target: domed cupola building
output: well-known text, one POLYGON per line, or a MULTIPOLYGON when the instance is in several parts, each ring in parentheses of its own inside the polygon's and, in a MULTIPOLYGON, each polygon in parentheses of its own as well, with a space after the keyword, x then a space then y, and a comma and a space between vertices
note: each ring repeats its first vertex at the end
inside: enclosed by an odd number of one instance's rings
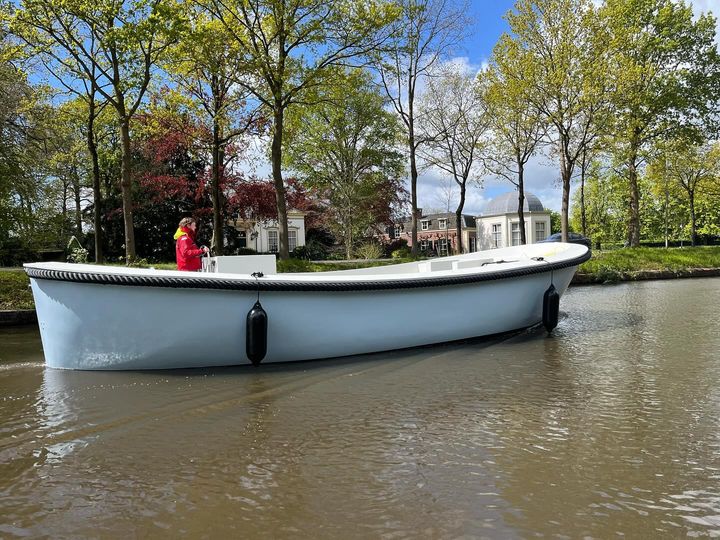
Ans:
MULTIPOLYGON (((479 250, 519 245, 521 237, 520 233, 518 212, 518 193, 514 191, 499 196, 489 201, 480 215, 476 218, 477 228, 477 244, 479 250)), ((531 244, 546 238, 551 234, 550 223, 550 211, 546 209, 538 197, 531 193, 525 192, 523 208, 527 243, 531 244)))

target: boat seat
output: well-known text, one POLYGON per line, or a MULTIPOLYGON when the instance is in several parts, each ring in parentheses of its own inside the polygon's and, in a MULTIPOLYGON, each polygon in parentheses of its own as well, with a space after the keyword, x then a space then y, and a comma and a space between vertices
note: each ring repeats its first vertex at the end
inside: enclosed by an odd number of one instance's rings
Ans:
POLYGON ((450 270, 452 269, 452 263, 456 261, 448 260, 438 260, 434 261, 430 260, 419 263, 418 268, 421 273, 437 271, 450 270))
POLYGON ((460 260, 452 261, 452 269, 455 270, 470 268, 480 267, 486 264, 495 262, 495 260, 491 258, 485 258, 483 259, 460 260))

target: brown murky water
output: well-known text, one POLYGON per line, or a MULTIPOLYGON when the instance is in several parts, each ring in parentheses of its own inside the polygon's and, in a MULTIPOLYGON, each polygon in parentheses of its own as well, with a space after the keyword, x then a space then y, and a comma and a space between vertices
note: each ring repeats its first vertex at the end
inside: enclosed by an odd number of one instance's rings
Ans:
MULTIPOLYGON (((0 537, 41 536, 62 537, 431 538, 526 538, 538 535, 567 538, 720 536, 720 279, 700 279, 574 288, 562 299, 563 320, 551 338, 538 329, 505 338, 347 359, 252 368, 130 373, 68 372, 44 369, 39 337, 34 329, 0 330, 0 537)), ((432 313, 418 314, 418 328, 432 324, 432 313)))

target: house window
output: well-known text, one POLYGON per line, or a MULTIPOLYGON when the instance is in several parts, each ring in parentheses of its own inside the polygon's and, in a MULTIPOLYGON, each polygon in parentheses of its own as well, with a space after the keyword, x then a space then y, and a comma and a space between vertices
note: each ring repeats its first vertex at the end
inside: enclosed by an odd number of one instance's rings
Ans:
POLYGON ((398 225, 394 227, 394 235, 393 237, 397 239, 398 238, 400 238, 401 233, 401 229, 399 225, 398 225))
POLYGON ((428 240, 421 240, 420 245, 420 249, 422 252, 426 252, 427 251, 429 246, 428 244, 428 240))
POLYGON ((474 236, 470 236, 469 239, 469 252, 471 252, 472 253, 476 251, 476 237, 474 236))
POLYGON ((439 240, 439 252, 440 256, 444 256, 448 255, 448 244, 447 239, 444 239, 444 238, 439 240))
POLYGON ((511 245, 514 246, 520 245, 520 224, 518 223, 512 223, 511 226, 511 245))
POLYGON ((438 221, 439 225, 439 229, 447 229, 447 219, 439 219, 438 221))
POLYGON ((501 235, 502 235, 502 224, 492 224, 492 238, 493 246, 497 248, 501 247, 502 243, 501 235))
POLYGON ((544 222, 537 222, 535 225, 535 241, 537 242, 543 240, 547 237, 546 232, 546 223, 544 222))
POLYGON ((430 222, 426 220, 422 221, 421 222, 421 230, 426 231, 424 230, 429 230, 429 226, 430 222))
POLYGON ((288 232, 288 246, 289 252, 290 252, 294 251, 297 246, 297 230, 291 228, 288 232))
POLYGON ((269 230, 268 233, 268 251, 271 253, 276 253, 279 251, 278 230, 269 230))
POLYGON ((241 248, 246 248, 247 246, 247 232, 245 231, 239 231, 238 240, 238 247, 241 248))

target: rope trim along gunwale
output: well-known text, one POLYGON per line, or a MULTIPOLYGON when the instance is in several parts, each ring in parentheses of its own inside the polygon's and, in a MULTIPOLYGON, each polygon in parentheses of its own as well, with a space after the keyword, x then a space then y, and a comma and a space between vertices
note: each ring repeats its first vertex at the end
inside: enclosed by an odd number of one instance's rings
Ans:
POLYGON ((267 279, 215 279, 196 273, 174 276, 135 275, 49 269, 27 266, 25 270, 28 276, 34 279, 110 285, 189 289, 232 290, 260 292, 271 291, 294 291, 298 292, 319 291, 362 291, 408 289, 459 285, 513 278, 542 273, 578 265, 590 259, 592 253, 588 251, 582 255, 572 259, 520 268, 470 274, 402 279, 349 281, 291 281, 267 279))

